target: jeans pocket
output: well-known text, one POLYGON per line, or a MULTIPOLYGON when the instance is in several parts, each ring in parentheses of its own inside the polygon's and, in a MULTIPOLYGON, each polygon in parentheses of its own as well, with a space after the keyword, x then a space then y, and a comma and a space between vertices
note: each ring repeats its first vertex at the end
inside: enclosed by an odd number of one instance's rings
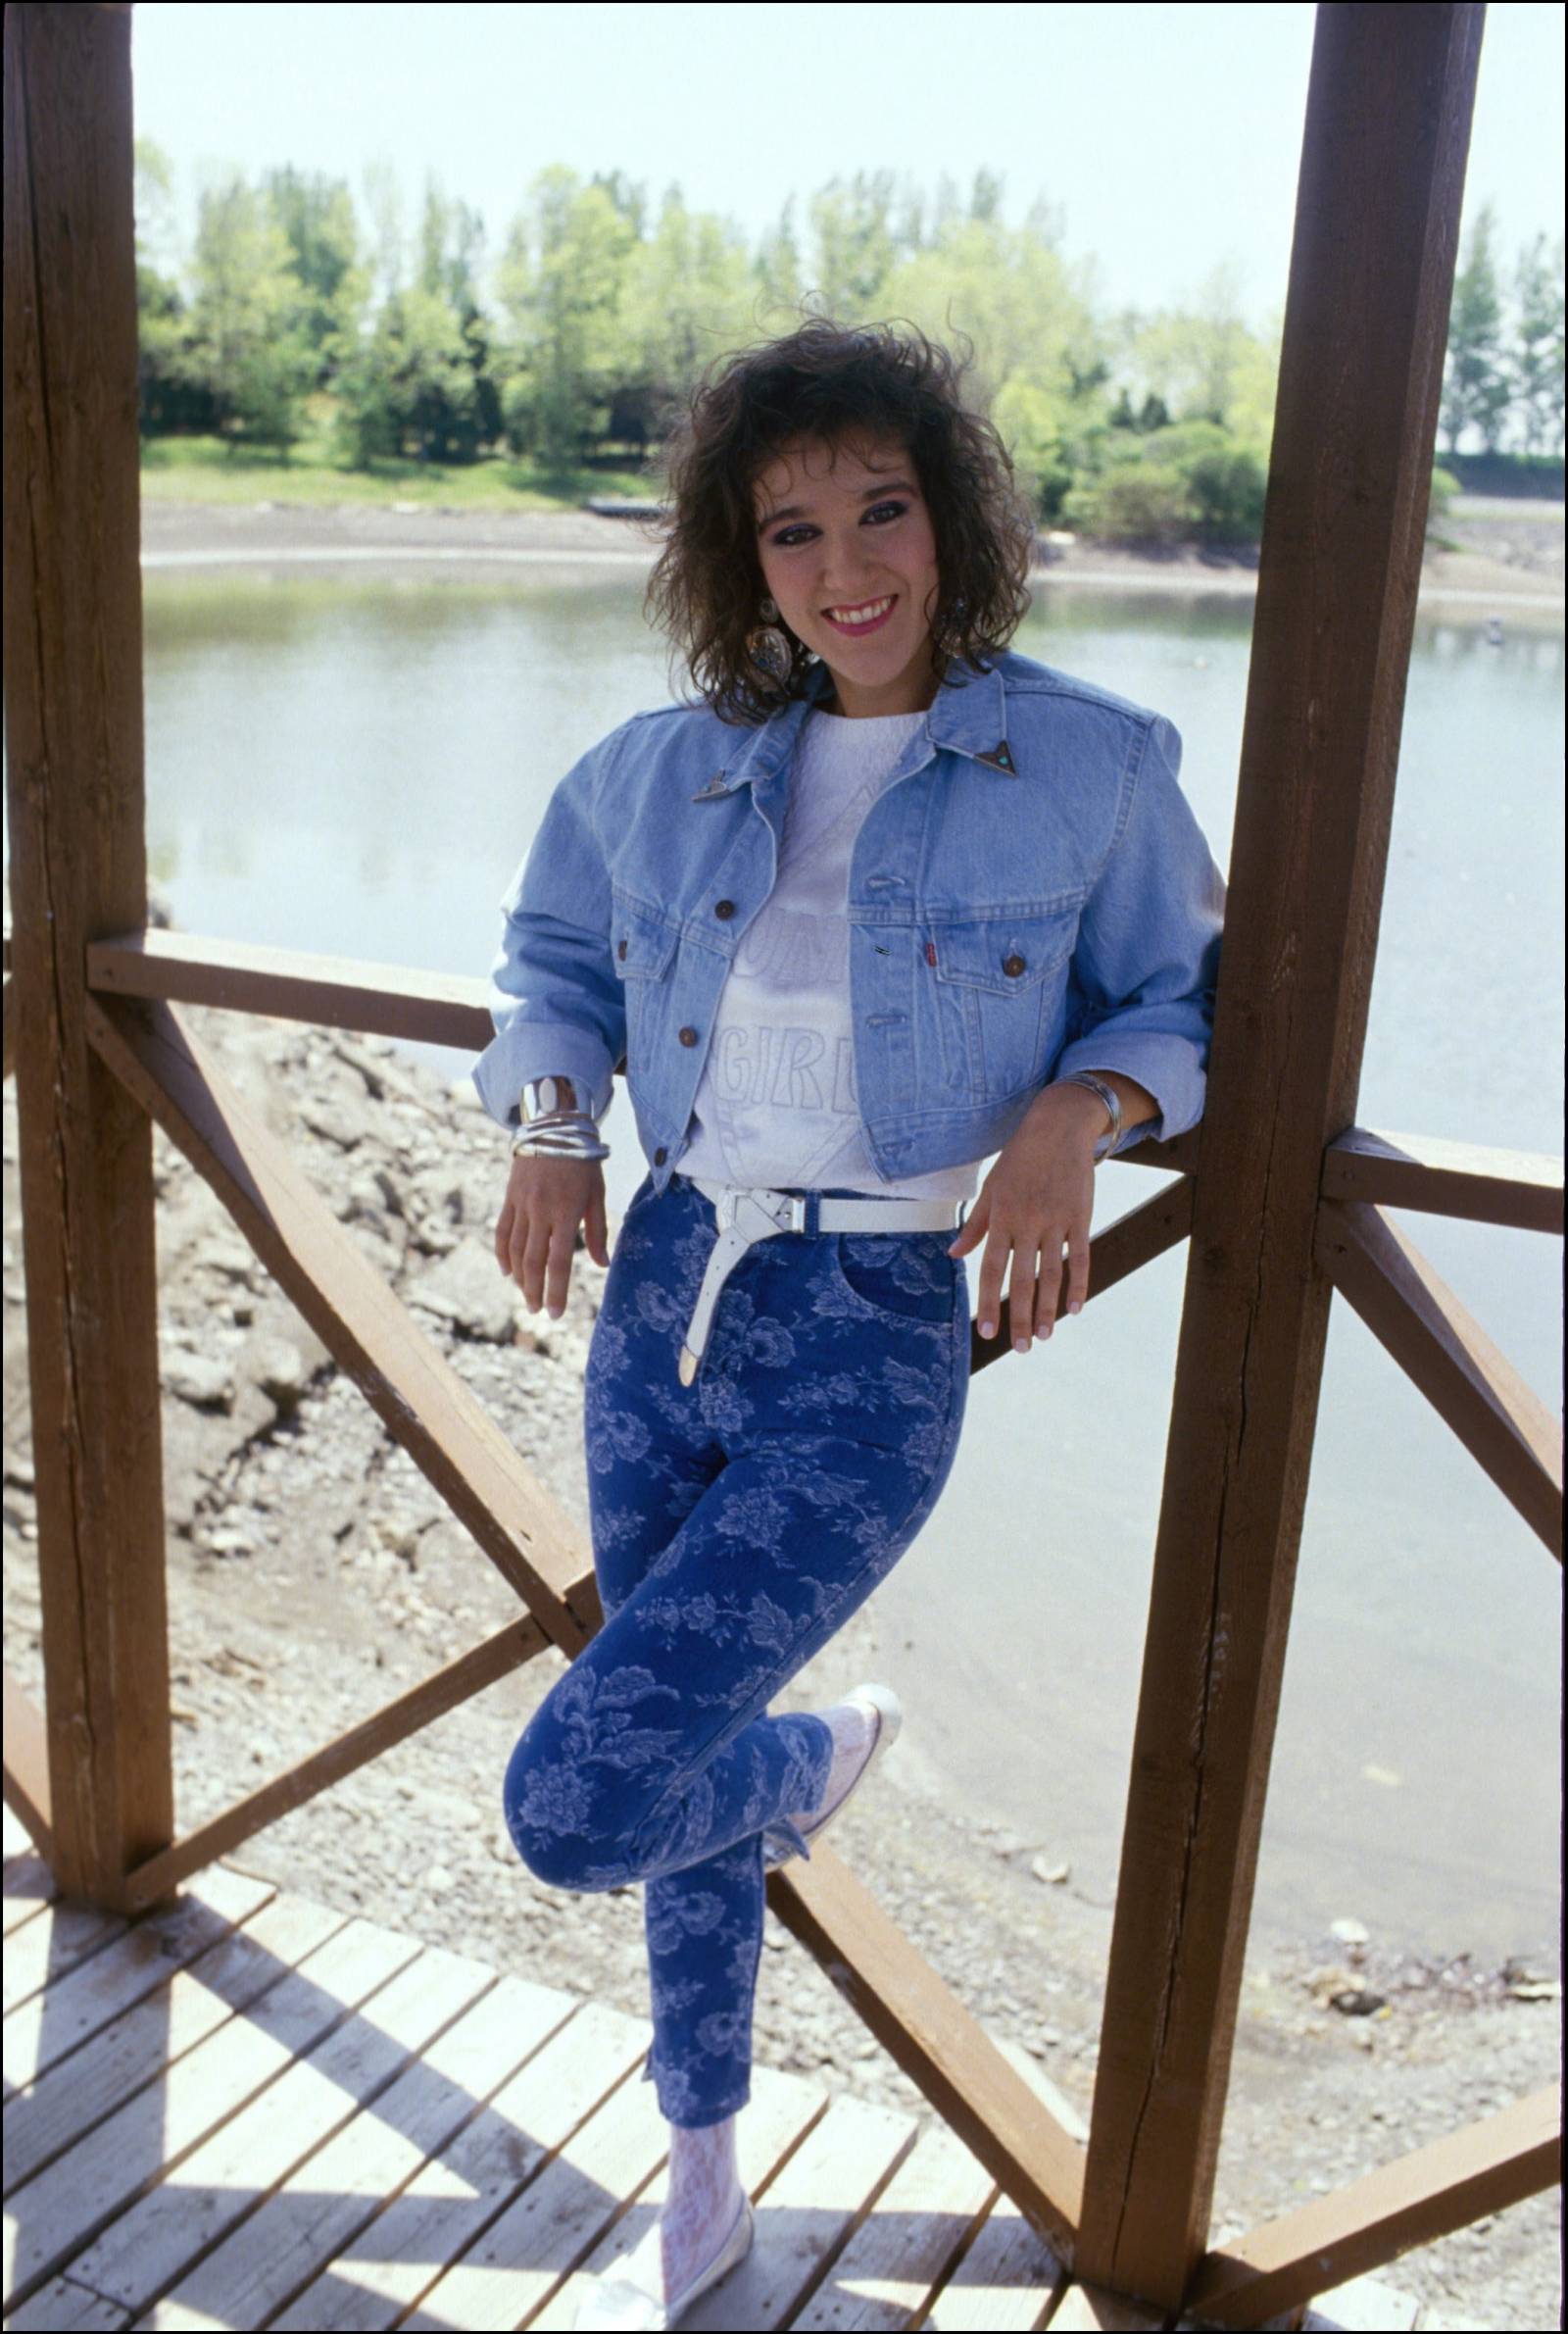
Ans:
POLYGON ((924 1232, 883 1233, 844 1233, 829 1236, 829 1252, 838 1280, 866 1316, 928 1324, 946 1324, 952 1321, 956 1296, 956 1278, 963 1273, 962 1260, 950 1257, 946 1250, 957 1231, 942 1229, 924 1232))

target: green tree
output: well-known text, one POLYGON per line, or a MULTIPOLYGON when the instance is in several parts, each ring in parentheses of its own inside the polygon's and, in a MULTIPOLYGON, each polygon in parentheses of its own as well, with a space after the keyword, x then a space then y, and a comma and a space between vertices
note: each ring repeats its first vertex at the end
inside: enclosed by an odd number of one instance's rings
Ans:
POLYGON ((1514 280, 1516 322, 1509 359, 1511 401, 1522 450, 1531 456, 1562 453, 1564 442, 1564 249, 1561 237, 1550 252, 1543 231, 1520 254, 1514 280))
POLYGON ((502 432, 501 393, 492 372, 492 330, 480 295, 485 237, 481 215, 460 200, 448 201, 432 176, 427 183, 418 240, 417 288, 435 313, 444 312, 449 321, 435 337, 450 344, 453 325, 461 342, 462 360, 473 377, 444 417, 435 404, 423 411, 416 426, 422 447, 444 447, 439 459, 472 459, 480 444, 494 441, 502 432))
POLYGON ((1062 515, 1067 526, 1098 539, 1171 545, 1191 534, 1199 515, 1187 481, 1178 468, 1133 457, 1110 464, 1100 475, 1075 486, 1065 497, 1062 515))
POLYGON ((625 221, 634 238, 640 241, 647 230, 647 195, 645 186, 631 180, 617 169, 610 173, 595 173, 590 183, 606 193, 619 216, 625 221))
POLYGON ((342 371, 338 435, 340 455, 360 468, 379 460, 411 459, 446 463, 473 461, 485 439, 486 417, 480 382, 463 322, 448 300, 416 283, 383 302, 370 336, 346 357, 342 371))
POLYGON ((293 273, 301 291, 301 322, 307 341, 317 357, 317 384, 330 380, 355 338, 369 296, 369 276, 361 260, 359 228, 348 184, 319 174, 309 177, 289 167, 268 173, 262 180, 263 200, 287 240, 293 273))
POLYGON ((1109 427, 1105 348, 1077 281, 1036 219, 1010 229, 994 214, 987 218, 950 217, 933 243, 899 266, 888 287, 887 309, 950 345, 960 336, 972 346, 976 375, 991 401, 992 416, 1012 456, 1018 480, 1042 520, 1056 519, 1068 485, 1109 427))
POLYGON ((363 178, 366 213, 368 217, 367 263, 372 303, 377 310, 404 286, 406 268, 406 242, 401 189, 392 164, 382 157, 367 165, 363 178))
POLYGON ((295 272, 288 238, 265 200, 237 174, 206 189, 200 198, 192 273, 194 292, 190 314, 192 359, 209 387, 220 431, 233 440, 286 449, 304 432, 303 401, 317 367, 307 331, 305 296, 295 272))
POLYGON ((1004 177, 983 167, 976 172, 972 184, 969 208, 970 220, 988 223, 999 222, 1004 190, 1004 177))
POLYGON ((1012 230, 998 221, 961 220, 947 226, 936 243, 900 267, 887 287, 888 312, 906 317, 939 339, 959 332, 973 343, 978 376, 995 393, 1020 373, 1047 392, 1071 399, 1075 381, 1091 374, 1105 353, 1092 317, 1060 256, 1028 227, 1012 230))
POLYGON ((586 184, 573 173, 557 165, 539 174, 531 188, 529 212, 511 228, 498 275, 507 334, 502 409, 507 439, 514 452, 536 452, 553 465, 577 463, 606 429, 625 360, 621 313, 627 270, 636 239, 629 223, 603 184, 586 184))
POLYGON ((1266 483, 1266 466, 1254 448, 1239 443, 1229 430, 1207 420, 1157 427, 1144 438, 1144 462, 1178 475, 1183 482, 1193 529, 1200 538, 1219 545, 1258 541, 1261 532, 1266 483))
POLYGON ((893 213, 895 186, 891 172, 858 173, 848 182, 835 178, 811 199, 810 210, 814 248, 809 290, 825 314, 849 322, 865 322, 885 312, 885 289, 895 262, 893 213))
POLYGON ((137 137, 134 148, 134 199, 138 347, 138 407, 140 431, 146 436, 185 431, 211 431, 218 426, 218 414, 199 351, 195 345, 187 302, 178 280, 178 255, 174 223, 173 170, 167 152, 151 140, 137 137))
POLYGON ((1467 429, 1475 428, 1488 452, 1497 449, 1511 393, 1503 348, 1502 302, 1494 251, 1495 222, 1492 205, 1482 206, 1472 224, 1464 261, 1454 279, 1441 416, 1449 453, 1459 452, 1459 441, 1467 429))
POLYGON ((754 273, 758 288, 760 320, 763 329, 788 329, 785 320, 799 311, 803 290, 800 249, 794 223, 794 197, 785 202, 778 223, 761 236, 754 264, 754 273))
POLYGON ((177 278, 179 260, 176 239, 172 162, 167 151, 150 138, 139 136, 134 139, 134 181, 133 204, 137 268, 146 268, 172 283, 177 278))
POLYGON ((730 223, 712 214, 689 212, 678 186, 666 191, 652 236, 631 250, 620 316, 626 385, 641 401, 642 436, 664 426, 676 402, 703 369, 718 354, 755 336, 755 286, 744 241, 730 223))
POLYGON ((1206 420, 1222 426, 1234 426, 1257 367, 1259 345, 1242 318, 1238 284, 1233 268, 1223 265, 1209 273, 1191 307, 1122 320, 1122 354, 1137 386, 1180 420, 1206 420))

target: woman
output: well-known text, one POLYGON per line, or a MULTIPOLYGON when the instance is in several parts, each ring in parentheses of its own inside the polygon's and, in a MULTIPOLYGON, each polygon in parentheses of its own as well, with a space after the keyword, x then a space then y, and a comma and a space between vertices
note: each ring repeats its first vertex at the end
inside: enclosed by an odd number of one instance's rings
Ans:
POLYGON ((504 1798, 512 1839, 536 1876, 573 1890, 645 1882, 654 2040, 645 2070, 671 2129, 668 2198, 656 2228, 585 2307, 579 2325, 665 2326, 746 2253, 754 2225, 735 2163, 769 1864, 808 1850, 899 1728, 892 1690, 869 1685, 828 1711, 768 1716, 767 1703, 883 1580, 931 1512, 954 1463, 971 1366, 966 1256, 980 1247, 979 1332, 996 1335, 1004 1273, 1015 1348, 1046 1337, 1085 1300, 1095 1161, 1200 1117, 1224 895, 1220 875, 1177 782, 1179 740, 1166 720, 1010 652, 1034 544, 1001 440, 961 397, 959 367, 916 334, 811 323, 713 370, 669 451, 670 525, 649 599, 686 660, 699 699, 636 717, 590 750, 560 784, 511 894, 491 992, 496 1034, 474 1072, 487 1109, 519 1131, 496 1249, 531 1308, 562 1314, 578 1227, 608 1276, 586 1365, 585 1415, 595 1563, 607 1620, 526 1727, 509 1765, 504 1798), (598 1126, 621 1060, 648 1168, 609 1255, 598 1126))

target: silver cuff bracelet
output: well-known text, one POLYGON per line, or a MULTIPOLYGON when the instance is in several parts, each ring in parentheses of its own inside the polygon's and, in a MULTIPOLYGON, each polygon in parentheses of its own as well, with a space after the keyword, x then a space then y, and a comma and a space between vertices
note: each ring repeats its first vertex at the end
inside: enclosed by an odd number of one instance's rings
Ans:
POLYGON ((610 1147, 601 1140, 592 1119, 583 1114, 560 1114, 554 1118, 525 1125, 512 1141, 512 1156, 559 1157, 592 1161, 602 1160, 610 1157, 610 1147))
POLYGON ((519 1127, 512 1145, 513 1155, 601 1160, 610 1156, 609 1146, 600 1139, 592 1113, 579 1106, 575 1082, 568 1076, 557 1075, 525 1081, 519 1099, 519 1127))
POLYGON ((1062 1076, 1056 1083, 1078 1083, 1092 1090, 1105 1106, 1110 1115, 1111 1123, 1105 1134, 1097 1140, 1094 1156, 1098 1160, 1107 1155, 1116 1143, 1122 1131, 1122 1114, 1120 1100, 1114 1089, 1096 1073, 1088 1070, 1075 1070, 1062 1076))

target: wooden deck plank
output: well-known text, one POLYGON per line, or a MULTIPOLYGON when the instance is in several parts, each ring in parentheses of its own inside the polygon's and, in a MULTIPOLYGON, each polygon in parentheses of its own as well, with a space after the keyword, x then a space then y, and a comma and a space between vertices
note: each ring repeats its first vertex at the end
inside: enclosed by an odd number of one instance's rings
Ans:
POLYGON ((334 2028, 309 2055, 295 2059, 270 2085, 186 2158, 175 2175, 147 2192, 72 2263, 73 2275, 133 2312, 143 2309, 235 2227, 313 2153, 391 2084, 492 1982, 491 1973, 473 1961, 431 1948, 419 1952, 362 2000, 359 2011, 334 2028))
POLYGON ((808 1862, 787 1865, 768 1877, 768 1903, 788 1930, 805 1946, 896 2063, 1034 2221, 1067 2243, 1080 2218, 1085 2168, 1084 2149, 934 1969, 878 1899, 825 1843, 808 1862))
POLYGON ((275 1894, 270 1883, 217 1866, 172 1907, 137 1923, 116 1941, 6 2015, 0 2033, 0 2054, 8 2092, 30 2083, 88 2039, 239 1927, 275 1894))
POLYGON ((283 1899, 266 1907, 246 1929, 229 1937, 130 2011, 4 2108, 5 2192, 17 2190, 105 2116, 115 2111, 236 2014, 244 2011, 297 1963, 346 1924, 346 1916, 297 1899, 283 1899))
POLYGON ((840 2254, 830 2271, 792 2325, 804 2334, 808 2330, 897 2328, 920 2321, 930 2298, 975 2232, 1000 2189, 972 2153, 948 2127, 932 2118, 840 2254))
POLYGON ((42 1858, 19 1859, 17 1866, 7 1866, 5 1894, 3 1900, 3 1933, 7 1941, 23 1924, 35 1918, 56 1896, 52 1873, 42 1858))
POLYGON ((1166 2321, 1163 2312, 1152 2311, 1102 2289, 1074 2282, 1069 2285, 1049 2320, 1050 2334, 1156 2334, 1166 2321))
POLYGON ((7 2013, 124 1932, 125 1917, 88 1905, 56 1900, 7 1934, 0 1982, 0 2008, 7 2013))
MULTIPOLYGON (((754 2201, 762 2196, 804 2135, 828 2108, 827 2093, 808 2077, 753 2064, 751 2099, 737 2125, 738 2168, 743 2185, 754 2201)), ((595 2248, 556 2289, 544 2307, 524 2321, 531 2334, 568 2334, 590 2282, 608 2272, 642 2241, 666 2200, 668 2158, 595 2248)))
MULTIPOLYGON (((48 1862, 34 1851, 19 1823, 16 1827, 22 1834, 22 1844, 15 1851, 8 1846, 3 1882, 3 1933, 7 1938, 24 1922, 31 1918, 56 1898, 58 1890, 48 1862)), ((17 1821, 6 1808, 8 1824, 17 1821)))
POLYGON ((920 2124, 911 2116, 841 2095, 835 2097, 766 2190, 766 2212, 760 2213, 757 2240, 746 2260, 683 2317, 682 2327, 723 2334, 735 2327, 765 2329, 788 2327, 871 2203, 916 2140, 920 2124))
POLYGON ((55 2277, 38 2289, 28 2301, 5 2317, 6 2334, 30 2334, 35 2328, 39 2334, 115 2334, 129 2323, 128 2313, 65 2277, 55 2277))
POLYGON ((537 2311, 665 2159, 668 2136, 653 2084, 635 2077, 622 2083, 590 2117, 586 2118, 463 2257, 444 2273, 403 2324, 412 2330, 515 2327, 537 2311))
POLYGON ((506 1974, 432 2043, 378 2101, 363 2109, 139 2322, 158 2334, 263 2325, 312 2282, 433 2157, 440 2156, 500 2087, 559 2029, 577 2007, 574 1997, 506 1974))
POLYGON ((111 2113, 10 2198, 6 2210, 4 2276, 7 2304, 72 2261, 111 2220, 171 2172, 216 2128, 235 2113, 417 1953, 416 1942, 355 1919, 285 1975, 243 2014, 233 2017, 123 2107, 111 2113))
POLYGON ((647 2025, 591 2002, 578 2011, 463 2130, 273 2321, 274 2328, 320 2334, 331 2328, 388 2328, 400 2322, 572 2132, 642 2061, 650 2038, 647 2025))
POLYGON ((1008 2198, 1000 2195, 973 2241, 937 2294, 921 2326, 931 2334, 1027 2334, 1046 2323, 1062 2297, 1069 2275, 1063 2263, 1008 2198))

